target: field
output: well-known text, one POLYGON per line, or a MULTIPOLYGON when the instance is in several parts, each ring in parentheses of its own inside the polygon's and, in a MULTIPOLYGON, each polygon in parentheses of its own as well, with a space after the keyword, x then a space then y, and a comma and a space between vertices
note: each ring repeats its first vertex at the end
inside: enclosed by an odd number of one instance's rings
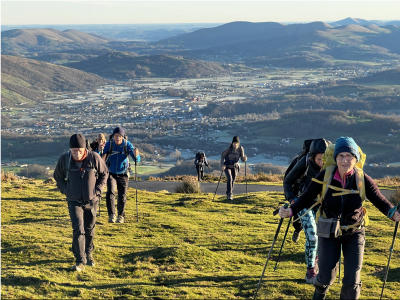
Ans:
MULTIPOLYGON (((1 295, 3 299, 134 299, 148 297, 152 299, 182 298, 187 299, 249 299, 253 296, 280 218, 272 216, 272 212, 283 199, 283 194, 274 192, 251 193, 248 198, 239 195, 231 203, 219 197, 212 203, 212 194, 184 195, 164 192, 154 193, 139 191, 139 223, 135 217, 135 194, 133 188, 128 191, 127 215, 125 224, 109 224, 105 215, 105 203, 102 201, 101 216, 97 220, 94 257, 96 261, 96 267, 87 267, 85 272, 79 274, 69 271, 74 262, 70 249, 72 237, 71 226, 64 197, 58 192, 54 184, 46 184, 41 180, 26 180, 18 182, 2 182, 2 258, 2 286, 1 295)), ((257 299, 311 299, 313 292, 312 286, 305 283, 304 244, 304 233, 297 245, 287 239, 277 271, 273 270, 287 220, 283 226, 264 277, 263 285, 257 299)), ((361 299, 377 299, 380 293, 384 273, 395 224, 366 202, 372 224, 367 229, 367 238, 362 275, 363 285, 361 299)), ((396 244, 384 296, 388 299, 397 299, 400 286, 400 255, 396 244)), ((331 288, 329 297, 339 298, 340 284, 336 283, 331 288)))

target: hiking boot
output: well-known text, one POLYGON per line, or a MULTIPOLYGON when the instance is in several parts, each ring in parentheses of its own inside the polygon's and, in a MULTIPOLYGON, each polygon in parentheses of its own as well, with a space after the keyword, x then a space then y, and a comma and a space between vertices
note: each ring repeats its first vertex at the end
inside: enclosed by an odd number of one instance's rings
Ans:
POLYGON ((296 243, 299 241, 300 235, 299 237, 300 233, 301 232, 297 232, 295 231, 292 236, 292 241, 296 243))
POLYGON ((75 271, 80 272, 85 270, 85 265, 81 263, 80 264, 72 266, 71 269, 71 270, 75 271))
POLYGON ((227 199, 232 201, 233 199, 233 194, 231 193, 229 193, 227 197, 229 198, 227 199))
POLYGON ((124 216, 120 215, 119 214, 116 222, 119 223, 124 223, 124 216))
POLYGON ((314 279, 317 274, 315 271, 315 268, 307 268, 306 276, 305 277, 306 283, 312 284, 314 279))
POLYGON ((94 267, 95 266, 95 262, 93 257, 92 254, 87 254, 87 263, 86 265, 94 267))
POLYGON ((109 217, 109 218, 108 222, 111 223, 115 223, 117 218, 115 214, 111 214, 109 217))
POLYGON ((316 290, 315 290, 312 300, 324 300, 326 298, 326 294, 322 294, 320 293, 316 290))

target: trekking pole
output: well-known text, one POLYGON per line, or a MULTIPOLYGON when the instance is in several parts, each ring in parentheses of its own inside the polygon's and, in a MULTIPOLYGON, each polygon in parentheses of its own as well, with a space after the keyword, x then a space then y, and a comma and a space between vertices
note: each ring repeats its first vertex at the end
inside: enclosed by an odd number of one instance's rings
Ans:
POLYGON ((341 264, 342 250, 342 244, 341 246, 340 254, 339 263, 339 271, 338 282, 340 285, 341 281, 340 279, 341 277, 341 264))
POLYGON ((290 217, 288 225, 285 232, 284 239, 283 239, 279 254, 277 259, 276 264, 274 268, 274 271, 276 271, 282 251, 286 238, 291 222, 292 217, 290 217))
MULTIPOLYGON (((262 274, 259 281, 257 285, 257 288, 253 298, 253 300, 255 300, 259 289, 261 287, 262 279, 264 275, 267 265, 269 260, 275 243, 277 239, 277 237, 284 219, 285 218, 281 218, 278 225, 273 242, 268 254, 267 260, 264 267, 262 274)), ((284 208, 288 208, 289 207, 289 203, 284 204, 284 208)), ((279 209, 272 214, 276 215, 278 213, 279 209)))
MULTIPOLYGON (((389 255, 388 262, 386 270, 385 278, 383 283, 382 290, 380 298, 381 300, 384 292, 385 285, 388 275, 390 262, 394 246, 395 240, 396 237, 399 224, 399 223, 397 220, 396 223, 394 233, 389 255)), ((398 203, 396 211, 399 210, 400 206, 398 203)))
POLYGON ((101 217, 101 197, 100 195, 99 202, 99 217, 101 217))
POLYGON ((216 192, 215 190, 214 196, 212 201, 214 201, 217 190, 222 176, 223 171, 222 169, 221 174, 217 185, 216 192))
POLYGON ((137 224, 139 219, 138 206, 138 199, 137 184, 137 161, 135 158, 135 177, 136 193, 136 202, 137 218, 137 224))
POLYGON ((246 199, 248 197, 247 182, 247 159, 245 162, 245 175, 246 189, 246 199))

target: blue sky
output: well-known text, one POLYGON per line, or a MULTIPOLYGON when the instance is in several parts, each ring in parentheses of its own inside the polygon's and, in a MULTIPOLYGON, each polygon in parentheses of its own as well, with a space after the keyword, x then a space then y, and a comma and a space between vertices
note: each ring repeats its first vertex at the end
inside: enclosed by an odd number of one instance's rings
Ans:
POLYGON ((225 23, 235 21, 265 22, 269 21, 282 22, 336 21, 349 17, 371 20, 400 20, 400 1, 18 1, 1 1, 1 25, 48 24, 140 24, 171 23, 225 23))

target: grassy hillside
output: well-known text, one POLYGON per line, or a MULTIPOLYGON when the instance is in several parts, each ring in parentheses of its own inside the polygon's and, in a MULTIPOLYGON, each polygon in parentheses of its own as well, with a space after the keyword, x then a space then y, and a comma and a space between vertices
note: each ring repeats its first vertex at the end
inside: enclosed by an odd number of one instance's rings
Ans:
POLYGON ((107 43, 113 39, 83 32, 76 30, 70 30, 59 31, 51 28, 39 29, 32 28, 30 29, 15 29, 2 32, 1 47, 2 45, 2 54, 24 54, 33 52, 38 53, 63 50, 78 49, 83 48, 98 47, 107 43))
POLYGON ((29 59, 14 56, 2 55, 1 60, 2 64, 1 69, 2 105, 7 105, 24 102, 38 102, 44 99, 46 92, 77 91, 85 91, 93 87, 97 87, 106 83, 106 80, 96 75, 65 67, 29 59))
POLYGON ((104 55, 91 59, 77 63, 68 64, 70 67, 97 74, 104 77, 109 77, 123 79, 141 77, 178 77, 197 78, 207 76, 214 76, 227 72, 223 67, 216 63, 212 63, 195 60, 190 60, 175 56, 165 55, 139 56, 133 53, 112 51, 104 55))
MULTIPOLYGON (((70 249, 72 233, 66 202, 53 184, 47 185, 42 181, 32 181, 2 182, 2 262, 2 298, 13 299, 29 298, 42 299, 91 299, 95 298, 124 299, 150 298, 155 299, 177 298, 196 299, 250 299, 254 293, 276 230, 279 219, 271 214, 283 197, 281 193, 266 193, 250 194, 248 199, 240 195, 231 203, 220 197, 211 203, 213 194, 183 195, 163 192, 155 193, 138 191, 140 219, 138 224, 135 219, 135 192, 129 188, 126 224, 110 224, 106 222, 104 199, 96 227, 95 252, 96 265, 79 274, 69 271, 74 262, 70 249)), ((296 245, 288 238, 277 271, 273 270, 287 221, 283 226, 264 277, 264 282, 259 294, 259 299, 310 299, 313 293, 313 287, 305 283, 304 244, 304 233, 296 245)), ((394 224, 367 203, 371 224, 367 229, 367 238, 362 275, 363 285, 361 299, 374 299, 379 295, 393 232, 394 224)), ((385 293, 386 299, 397 299, 400 286, 400 264, 398 247, 395 246, 385 293)), ((335 283, 330 290, 330 297, 339 298, 340 285, 335 283)))

